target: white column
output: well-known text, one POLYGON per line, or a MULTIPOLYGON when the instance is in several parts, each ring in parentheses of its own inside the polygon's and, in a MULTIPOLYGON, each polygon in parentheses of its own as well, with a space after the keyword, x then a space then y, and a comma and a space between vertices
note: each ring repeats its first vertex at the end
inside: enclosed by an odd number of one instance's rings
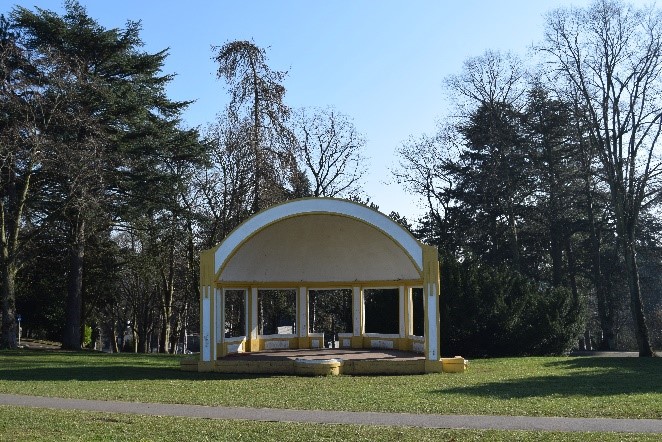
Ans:
POLYGON ((258 289, 254 286, 251 290, 251 306, 250 319, 251 317, 249 335, 250 333, 250 339, 257 339, 258 333, 258 310, 257 306, 258 300, 258 289))
MULTIPOLYGON (((220 344, 224 342, 225 326, 224 297, 223 291, 219 288, 215 288, 215 302, 216 312, 215 319, 216 317, 215 325, 216 323, 215 332, 215 340, 216 344, 220 344)), ((215 344, 213 347, 214 359, 216 359, 217 355, 217 347, 215 344)))
POLYGON ((360 287, 353 287, 353 336, 362 336, 364 328, 363 323, 364 323, 363 316, 363 296, 362 291, 360 287))
POLYGON ((411 336, 413 335, 413 288, 407 286, 405 296, 406 296, 407 314, 406 335, 411 336))
POLYGON ((212 344, 211 329, 212 316, 211 307, 211 301, 210 296, 211 290, 211 286, 203 286, 202 291, 201 316, 202 327, 201 347, 202 359, 205 363, 211 361, 211 342, 212 344))
POLYGON ((435 361, 439 360, 438 349, 438 334, 437 325, 438 321, 437 288, 437 283, 427 283, 425 296, 426 296, 426 304, 427 308, 426 312, 427 316, 427 327, 426 334, 428 354, 428 360, 435 361))
POLYGON ((308 336, 308 312, 309 308, 308 303, 308 295, 306 287, 299 287, 298 302, 297 310, 300 316, 297 319, 297 337, 304 338, 308 336))

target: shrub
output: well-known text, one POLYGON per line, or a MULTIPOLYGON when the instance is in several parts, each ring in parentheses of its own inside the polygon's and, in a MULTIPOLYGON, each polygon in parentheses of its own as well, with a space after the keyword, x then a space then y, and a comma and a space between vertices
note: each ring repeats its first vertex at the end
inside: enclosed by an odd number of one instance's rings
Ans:
POLYGON ((92 327, 88 325, 84 325, 83 334, 83 339, 82 346, 83 348, 87 348, 91 346, 92 342, 92 327))
POLYGON ((560 287, 551 287, 539 284, 505 267, 496 268, 468 260, 460 263, 450 257, 442 261, 441 280, 441 334, 442 354, 450 356, 460 354, 470 357, 537 355, 559 354, 569 350, 576 340, 583 325, 583 308, 580 300, 575 298, 570 290, 560 287))

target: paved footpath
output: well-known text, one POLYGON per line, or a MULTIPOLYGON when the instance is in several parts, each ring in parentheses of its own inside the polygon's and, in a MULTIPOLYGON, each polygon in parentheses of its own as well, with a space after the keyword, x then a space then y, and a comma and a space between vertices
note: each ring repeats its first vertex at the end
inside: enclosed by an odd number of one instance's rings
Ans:
POLYGON ((187 417, 192 418, 249 420, 254 421, 368 425, 420 427, 425 428, 464 429, 528 430, 571 432, 607 432, 662 433, 662 420, 646 419, 572 418, 548 417, 443 415, 392 413, 327 411, 226 407, 213 407, 209 406, 88 400, 55 398, 22 395, 0 394, 0 405, 21 406, 41 408, 136 414, 141 415, 187 417))

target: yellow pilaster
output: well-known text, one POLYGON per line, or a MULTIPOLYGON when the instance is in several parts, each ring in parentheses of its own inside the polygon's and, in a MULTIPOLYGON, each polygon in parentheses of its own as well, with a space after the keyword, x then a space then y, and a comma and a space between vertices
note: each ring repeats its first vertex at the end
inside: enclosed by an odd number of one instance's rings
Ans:
POLYGON ((200 259, 200 311, 201 361, 208 363, 215 360, 216 356, 215 309, 214 283, 215 279, 214 253, 216 249, 210 249, 202 252, 200 259))
POLYGON ((258 337, 258 323, 257 319, 258 299, 258 289, 255 287, 250 287, 248 295, 248 306, 247 304, 248 313, 247 336, 246 351, 251 352, 255 352, 260 350, 260 345, 258 337))

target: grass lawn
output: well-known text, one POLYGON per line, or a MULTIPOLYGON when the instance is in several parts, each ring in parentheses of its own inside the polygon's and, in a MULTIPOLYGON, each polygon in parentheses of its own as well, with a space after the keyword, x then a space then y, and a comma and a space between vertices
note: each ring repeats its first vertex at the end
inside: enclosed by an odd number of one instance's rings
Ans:
MULTIPOLYGON (((537 358, 473 360, 468 372, 460 374, 433 374, 412 376, 308 377, 231 375, 179 371, 179 357, 174 356, 19 350, 0 352, 0 392, 59 397, 190 404, 312 409, 457 414, 492 414, 542 416, 662 418, 662 359, 612 358, 537 358)), ((561 433, 525 431, 479 431, 260 422, 247 422, 131 415, 0 406, 0 440, 180 440, 251 441, 255 440, 298 441, 302 440, 429 441, 483 440, 496 441, 658 441, 660 435, 592 433, 561 433)))
POLYGON ((569 357, 549 358, 490 359, 471 361, 469 371, 459 374, 432 374, 408 376, 364 376, 308 377, 235 375, 183 372, 179 370, 179 357, 163 355, 108 354, 87 352, 78 353, 18 350, 0 352, 0 392, 73 398, 189 404, 333 410, 458 414, 638 418, 662 419, 662 359, 569 357))
POLYGON ((488 431, 444 430, 346 425, 301 424, 264 422, 243 422, 201 419, 123 415, 91 412, 62 411, 0 406, 0 441, 81 441, 163 440, 252 442, 257 440, 282 442, 311 440, 318 441, 356 441, 419 442, 432 441, 436 442, 451 441, 562 441, 566 442, 659 441, 659 435, 598 433, 545 433, 530 431, 488 431))

